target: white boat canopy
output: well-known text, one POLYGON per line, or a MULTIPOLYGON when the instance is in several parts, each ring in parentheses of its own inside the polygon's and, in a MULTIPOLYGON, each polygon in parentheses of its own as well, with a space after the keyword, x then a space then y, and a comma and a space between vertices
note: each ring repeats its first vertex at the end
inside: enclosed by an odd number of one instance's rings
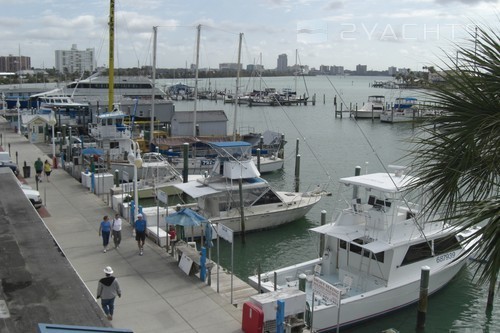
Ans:
POLYGON ((333 224, 328 224, 321 226, 313 228, 309 230, 316 232, 337 238, 345 241, 350 243, 357 239, 363 239, 369 242, 362 244, 355 242, 356 245, 365 249, 371 252, 376 253, 383 252, 394 247, 390 244, 384 242, 376 240, 371 240, 366 238, 365 235, 358 230, 351 227, 337 226, 333 224))
POLYGON ((404 175, 398 176, 393 173, 374 173, 376 174, 371 174, 341 178, 340 182, 347 185, 357 185, 366 188, 368 188, 390 193, 396 193, 402 191, 406 187, 417 180, 417 178, 412 176, 404 175))
POLYGON ((175 184, 173 186, 184 192, 188 195, 195 199, 201 197, 218 193, 220 193, 220 192, 208 186, 202 184, 197 181, 189 181, 191 182, 175 184))

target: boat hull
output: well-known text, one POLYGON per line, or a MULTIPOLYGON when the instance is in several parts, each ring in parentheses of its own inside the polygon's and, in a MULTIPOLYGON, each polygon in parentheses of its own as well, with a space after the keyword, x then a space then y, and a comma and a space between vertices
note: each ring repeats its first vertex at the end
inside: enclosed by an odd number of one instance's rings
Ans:
MULTIPOLYGON (((282 204, 278 205, 266 205, 255 207, 245 208, 245 232, 257 231, 275 228, 287 223, 289 223, 304 217, 321 198, 321 196, 302 198, 304 202, 292 207, 286 207, 282 204)), ((207 218, 213 223, 220 223, 231 229, 236 234, 241 233, 241 217, 238 209, 233 209, 228 212, 220 212, 220 216, 207 218)), ((191 232, 190 228, 186 228, 185 233, 187 237, 193 236, 191 232)), ((194 237, 199 236, 199 232, 194 234, 194 237)))
MULTIPOLYGON (((417 302, 419 298, 420 286, 420 280, 415 280, 410 283, 400 285, 400 286, 388 288, 386 287, 353 297, 341 301, 339 326, 349 326, 379 316, 392 312, 417 302)), ((314 307, 313 320, 313 331, 320 332, 328 332, 336 329, 338 308, 334 305, 326 306, 323 305, 314 307)), ((428 293, 431 294, 437 291, 446 285, 459 271, 465 265, 467 258, 463 259, 438 271, 433 273, 431 268, 428 293)))

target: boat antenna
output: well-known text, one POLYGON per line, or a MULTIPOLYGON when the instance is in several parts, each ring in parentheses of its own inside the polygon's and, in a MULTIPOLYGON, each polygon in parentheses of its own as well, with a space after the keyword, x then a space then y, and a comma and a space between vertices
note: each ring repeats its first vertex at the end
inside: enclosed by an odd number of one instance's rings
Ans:
POLYGON ((109 68, 108 72, 109 77, 108 96, 108 112, 111 112, 113 110, 114 98, 114 13, 115 7, 114 0, 110 0, 110 4, 109 27, 109 68))

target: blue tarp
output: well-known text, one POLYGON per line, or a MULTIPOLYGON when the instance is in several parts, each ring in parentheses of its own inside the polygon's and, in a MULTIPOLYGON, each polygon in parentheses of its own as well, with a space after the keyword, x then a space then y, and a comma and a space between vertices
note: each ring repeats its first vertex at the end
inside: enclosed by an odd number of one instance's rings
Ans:
POLYGON ((90 147, 82 150, 82 154, 85 155, 98 155, 100 156, 104 154, 104 151, 100 149, 92 147, 90 147))
POLYGON ((165 217, 166 222, 167 224, 178 225, 186 227, 193 226, 199 226, 203 223, 208 221, 206 218, 189 208, 184 208, 179 211, 165 217))

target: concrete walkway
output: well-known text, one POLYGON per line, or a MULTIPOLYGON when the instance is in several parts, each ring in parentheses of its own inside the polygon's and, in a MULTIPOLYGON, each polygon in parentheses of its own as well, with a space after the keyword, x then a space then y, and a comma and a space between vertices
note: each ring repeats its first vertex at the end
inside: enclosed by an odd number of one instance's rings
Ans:
MULTIPOLYGON (((236 308, 209 286, 192 276, 188 276, 178 268, 176 260, 155 244, 147 240, 143 257, 139 256, 137 244, 133 238, 131 226, 124 222, 122 243, 119 249, 102 253, 102 240, 98 233, 99 224, 104 215, 114 216, 114 212, 99 198, 91 193, 62 169, 54 169, 49 182, 44 181, 38 185, 46 210, 42 208, 39 213, 72 266, 91 293, 95 296, 98 280, 104 276, 103 268, 110 265, 113 269, 122 289, 122 298, 116 298, 115 314, 111 323, 113 327, 132 329, 134 333, 165 332, 197 332, 201 333, 224 332, 241 332, 241 309, 236 308)), ((51 160, 36 146, 28 142, 26 138, 14 132, 1 123, 2 145, 7 152, 9 142, 11 157, 15 161, 15 152, 18 152, 18 163, 22 177, 24 161, 31 168, 31 176, 25 180, 31 187, 36 188, 33 163, 38 158, 51 160)))

